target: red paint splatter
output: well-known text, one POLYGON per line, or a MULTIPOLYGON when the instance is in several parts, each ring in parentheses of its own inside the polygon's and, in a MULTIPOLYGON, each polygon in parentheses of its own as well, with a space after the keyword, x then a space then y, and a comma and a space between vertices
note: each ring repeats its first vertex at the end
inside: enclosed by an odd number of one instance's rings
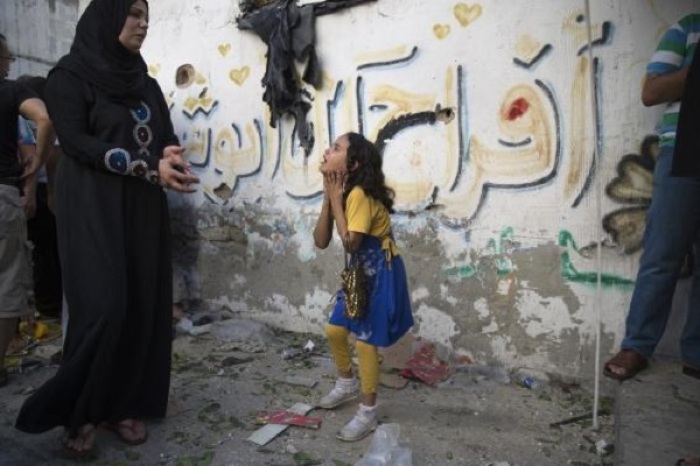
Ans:
POLYGON ((518 98, 512 103, 508 112, 508 119, 512 121, 523 116, 527 112, 529 108, 529 104, 526 99, 522 98, 518 98))

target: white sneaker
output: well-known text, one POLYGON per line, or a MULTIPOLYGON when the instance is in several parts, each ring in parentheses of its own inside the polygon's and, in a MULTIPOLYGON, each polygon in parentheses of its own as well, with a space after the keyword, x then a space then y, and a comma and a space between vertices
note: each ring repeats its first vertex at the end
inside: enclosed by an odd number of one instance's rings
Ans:
POLYGON ((332 409, 347 401, 355 399, 359 396, 359 384, 357 379, 353 377, 352 379, 338 378, 333 389, 318 402, 318 407, 325 409, 332 409))
POLYGON ((341 431, 337 433, 336 437, 342 441, 351 442, 358 441, 364 438, 375 430, 378 424, 376 412, 376 407, 368 407, 360 404, 357 414, 345 425, 341 431))

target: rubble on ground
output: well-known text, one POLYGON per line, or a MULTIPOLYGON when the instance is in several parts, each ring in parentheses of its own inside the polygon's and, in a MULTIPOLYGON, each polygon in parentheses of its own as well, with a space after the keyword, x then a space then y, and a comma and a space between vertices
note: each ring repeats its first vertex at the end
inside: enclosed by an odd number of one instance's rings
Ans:
MULTIPOLYGON (((325 339, 318 335, 281 332, 253 320, 235 317, 223 320, 186 317, 192 325, 182 324, 174 339, 170 404, 167 420, 150 424, 150 438, 144 446, 126 448, 106 435, 99 435, 100 464, 105 465, 305 465, 342 465, 369 464, 370 456, 383 454, 372 447, 375 435, 353 445, 337 441, 334 435, 354 413, 356 407, 352 402, 333 411, 314 409, 315 403, 335 382, 334 367, 325 339), (260 429, 271 426, 283 426, 256 436, 260 429), (207 325, 207 331, 190 331, 207 325)), ((535 373, 532 386, 525 385, 522 371, 508 372, 503 368, 452 354, 440 345, 408 336, 394 347, 382 351, 381 389, 378 396, 382 431, 395 428, 401 439, 385 450, 395 450, 416 465, 589 465, 612 464, 613 408, 611 399, 604 397, 600 412, 601 427, 595 431, 591 425, 592 395, 574 383, 566 383, 535 373)), ((3 390, 1 423, 10 427, 23 399, 51 375, 56 366, 49 360, 60 348, 60 340, 36 340, 31 337, 22 352, 8 358, 14 373, 10 385, 3 390)), ((58 430, 33 437, 7 428, 0 438, 0 451, 10 451, 2 444, 14 445, 20 465, 50 464, 61 436, 58 430)))

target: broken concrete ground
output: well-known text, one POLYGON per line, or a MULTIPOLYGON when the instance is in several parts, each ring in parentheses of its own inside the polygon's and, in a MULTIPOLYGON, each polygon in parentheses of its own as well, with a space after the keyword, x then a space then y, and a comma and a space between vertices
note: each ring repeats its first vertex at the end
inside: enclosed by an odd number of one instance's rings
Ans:
MULTIPOLYGON (((255 423, 260 414, 288 409, 298 403, 313 405, 334 383, 334 369, 325 341, 316 335, 295 334, 273 331, 258 324, 237 324, 233 321, 212 322, 209 332, 196 335, 182 334, 175 339, 170 403, 167 419, 150 425, 149 442, 136 448, 123 445, 108 431, 100 431, 97 440, 100 458, 94 464, 109 466, 126 465, 261 465, 278 466, 323 465, 336 466, 356 464, 372 443, 372 436, 351 445, 335 439, 335 433, 352 417, 357 407, 352 402, 333 411, 313 410, 307 414, 321 419, 320 430, 291 426, 262 446, 248 440, 261 426, 255 423), (310 339, 315 347, 311 355, 302 351, 310 339)), ((384 384, 404 388, 379 388, 380 421, 400 426, 399 442, 412 451, 412 465, 591 465, 612 464, 613 416, 600 416, 601 429, 593 432, 589 415, 593 401, 589 392, 577 385, 551 381, 532 390, 515 383, 503 383, 502 371, 458 371, 446 382, 434 387, 419 381, 405 381, 392 370, 383 377, 384 384)), ((9 386, 3 389, 0 404, 0 465, 70 464, 59 459, 60 429, 39 435, 27 435, 11 427, 22 400, 56 369, 41 367, 13 376, 9 386)), ((53 348, 40 345, 30 357, 45 361, 53 348)), ((383 362, 389 365, 398 356, 387 354, 383 362)), ((612 410, 611 401, 606 398, 602 408, 612 410)))
POLYGON ((680 363, 670 360, 656 359, 649 368, 633 379, 618 386, 616 413, 616 440, 615 465, 620 466, 659 465, 674 465, 679 458, 700 457, 700 380, 682 374, 680 363))

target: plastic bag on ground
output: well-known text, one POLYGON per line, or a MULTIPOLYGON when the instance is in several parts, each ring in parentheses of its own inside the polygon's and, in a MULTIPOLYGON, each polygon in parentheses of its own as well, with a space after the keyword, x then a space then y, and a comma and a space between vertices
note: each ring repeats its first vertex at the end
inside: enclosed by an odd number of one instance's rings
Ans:
POLYGON ((354 466, 412 466, 412 453, 410 449, 399 444, 400 425, 395 423, 379 425, 372 438, 371 444, 363 456, 354 466))

